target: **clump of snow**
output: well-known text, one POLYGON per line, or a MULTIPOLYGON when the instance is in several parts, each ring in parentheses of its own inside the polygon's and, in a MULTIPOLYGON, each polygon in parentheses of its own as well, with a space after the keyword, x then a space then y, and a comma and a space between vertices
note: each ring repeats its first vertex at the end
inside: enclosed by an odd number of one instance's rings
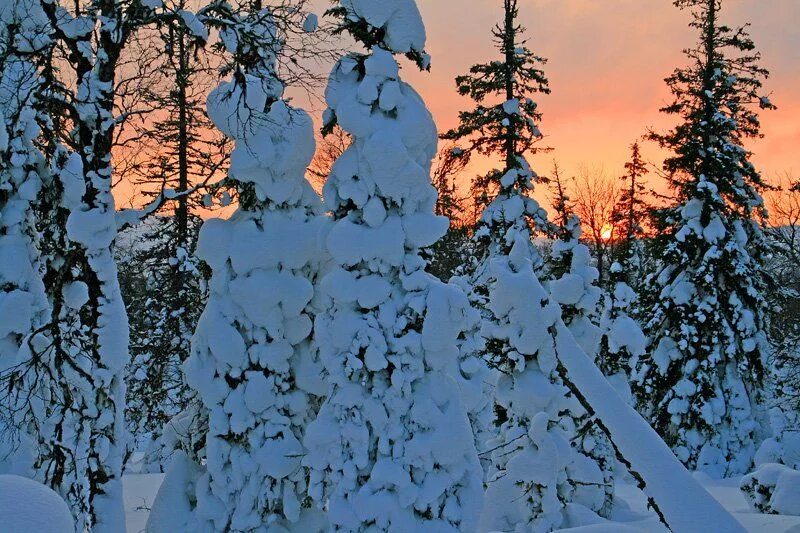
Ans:
POLYGON ((384 0, 377 2, 370 0, 341 0, 341 4, 347 11, 347 19, 352 20, 361 20, 367 23, 370 27, 385 31, 384 42, 387 48, 397 53, 408 53, 414 51, 421 53, 425 50, 426 34, 424 24, 415 0, 384 0))
POLYGON ((0 475, 0 517, 2 517, 2 529, 11 532, 75 533, 75 524, 68 506, 60 496, 46 486, 29 479, 14 475, 0 475))
POLYGON ((317 14, 310 13, 305 17, 303 24, 303 30, 308 33, 312 33, 317 30, 319 26, 319 22, 317 14))

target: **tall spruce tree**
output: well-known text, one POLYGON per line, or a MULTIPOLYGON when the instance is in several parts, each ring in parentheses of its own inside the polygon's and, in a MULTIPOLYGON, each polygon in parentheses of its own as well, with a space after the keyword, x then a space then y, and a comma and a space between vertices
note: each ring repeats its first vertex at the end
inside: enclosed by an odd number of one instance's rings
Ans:
POLYGON ((765 211, 760 191, 766 186, 743 144, 746 139, 760 136, 758 110, 775 108, 761 91, 768 72, 758 65, 760 57, 745 27, 732 28, 720 22, 721 0, 678 0, 675 6, 692 11, 691 27, 700 33, 698 45, 685 51, 691 65, 678 69, 666 80, 675 98, 663 111, 680 119, 678 126, 664 134, 653 133, 650 137, 673 154, 663 164, 678 202, 663 211, 664 232, 660 239, 659 268, 651 280, 659 289, 648 313, 647 327, 653 349, 637 363, 634 387, 643 413, 688 467, 719 476, 739 474, 749 470, 762 429, 761 388, 764 375, 764 272, 762 267, 767 247, 760 226, 754 219, 765 211))
MULTIPOLYGON (((466 272, 470 279, 472 303, 481 310, 485 362, 501 371, 494 400, 497 414, 495 437, 482 446, 489 458, 486 501, 480 529, 530 529, 548 531, 563 525, 567 503, 579 502, 596 511, 608 510, 607 478, 601 464, 580 448, 579 428, 592 421, 558 374, 550 337, 534 333, 523 313, 540 313, 534 320, 560 319, 560 308, 554 301, 548 302, 527 282, 536 279, 535 272, 541 272, 544 262, 533 243, 533 233, 552 235, 555 231, 545 212, 530 195, 538 177, 531 169, 525 157, 541 150, 536 143, 542 138, 538 126, 541 116, 533 96, 549 93, 548 81, 540 67, 544 60, 528 49, 518 20, 519 10, 517 0, 503 0, 504 21, 492 31, 503 60, 473 66, 468 75, 457 77, 458 91, 476 101, 475 109, 460 113, 460 125, 442 136, 458 143, 464 157, 480 154, 502 160, 501 166, 476 179, 476 185, 487 191, 490 203, 482 213, 474 235, 475 255, 466 272), (527 303, 509 295, 516 283, 527 303)), ((564 283, 564 289, 571 292, 582 291, 585 286, 573 286, 576 276, 564 283)))
POLYGON ((479 190, 486 209, 477 223, 476 238, 487 253, 489 247, 501 246, 498 250, 507 254, 514 242, 501 243, 503 234, 521 221, 528 219, 536 231, 547 233, 552 229, 546 218, 546 212, 534 201, 528 197, 539 178, 530 168, 524 157, 548 149, 537 146, 542 137, 539 127, 541 115, 533 95, 550 93, 549 83, 541 67, 547 61, 526 47, 527 40, 523 38, 524 28, 518 25, 519 8, 517 0, 504 0, 504 21, 492 30, 495 44, 503 60, 474 65, 468 74, 456 78, 458 93, 477 102, 474 110, 459 112, 459 125, 442 135, 443 139, 458 143, 458 157, 469 160, 476 154, 502 159, 504 165, 474 179, 472 191, 479 190), (497 197, 522 200, 522 213, 491 212, 491 216, 487 216, 489 204, 497 197))

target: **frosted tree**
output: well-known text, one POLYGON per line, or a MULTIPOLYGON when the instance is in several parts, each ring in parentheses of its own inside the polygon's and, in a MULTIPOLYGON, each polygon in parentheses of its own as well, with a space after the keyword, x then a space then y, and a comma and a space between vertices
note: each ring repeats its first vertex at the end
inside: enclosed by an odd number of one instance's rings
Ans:
POLYGON ((532 231, 551 235, 556 229, 530 194, 537 178, 524 157, 538 150, 540 112, 532 95, 549 92, 547 81, 539 65, 544 61, 527 48, 516 20, 520 11, 515 0, 504 1, 504 22, 494 29, 495 41, 504 59, 472 67, 469 75, 457 78, 460 94, 469 95, 477 104, 473 111, 462 112, 460 125, 443 136, 458 142, 466 158, 474 153, 500 157, 504 164, 477 180, 491 192, 491 202, 482 213, 474 235, 476 255, 467 272, 472 287, 471 300, 482 312, 481 334, 487 363, 500 372, 494 399, 497 429, 494 438, 483 446, 484 456, 489 462, 485 508, 480 530, 524 530, 548 531, 564 526, 566 504, 577 501, 598 512, 607 506, 606 482, 599 464, 581 449, 580 427, 590 418, 560 377, 547 337, 529 338, 519 320, 547 322, 546 313, 554 313, 553 320, 560 319, 560 307, 554 302, 544 302, 528 290, 519 296, 531 300, 529 305, 506 302, 507 283, 527 277, 534 281, 545 264, 532 242, 532 231))
POLYGON ((334 266, 319 284, 325 310, 315 318, 315 334, 330 385, 329 394, 316 420, 309 426, 304 443, 309 450, 303 462, 311 469, 309 493, 326 510, 333 531, 454 531, 475 529, 482 498, 481 472, 466 412, 448 370, 459 359, 458 337, 468 325, 470 309, 464 292, 442 284, 426 272, 421 249, 433 245, 447 230, 447 220, 434 214, 436 195, 430 180, 431 161, 436 154, 436 127, 420 96, 400 79, 396 54, 405 54, 421 68, 428 68, 424 25, 414 0, 394 0, 381 2, 338 2, 328 13, 338 21, 338 32, 347 32, 367 50, 346 55, 334 67, 327 90, 326 132, 337 124, 352 137, 352 143, 336 161, 323 191, 326 202, 335 220, 326 241, 334 266))
POLYGON ((200 456, 203 465, 192 464, 186 456, 179 455, 164 484, 171 488, 190 469, 194 476, 183 481, 187 513, 175 513, 171 506, 155 506, 147 531, 259 531, 266 526, 309 531, 325 528, 318 516, 306 511, 307 473, 300 463, 305 452, 301 443, 306 426, 314 416, 318 402, 314 393, 325 392, 311 340, 315 293, 313 284, 326 258, 318 245, 325 222, 318 197, 304 176, 315 150, 312 120, 305 112, 291 107, 283 98, 284 85, 278 77, 277 60, 282 38, 269 10, 253 10, 245 16, 210 10, 203 13, 206 21, 220 28, 220 38, 237 63, 231 80, 221 84, 208 98, 209 117, 226 136, 236 141, 228 176, 238 184, 239 210, 228 220, 208 220, 202 228, 197 253, 213 270, 208 303, 193 337, 191 355, 185 364, 186 380, 200 400, 209 424, 200 456))
POLYGON ((117 232, 117 220, 112 193, 112 151, 118 126, 127 119, 125 114, 117 114, 118 69, 123 51, 134 33, 165 20, 177 20, 196 30, 192 14, 172 11, 153 1, 97 0, 76 3, 38 0, 24 5, 32 21, 41 26, 22 50, 45 84, 38 121, 43 130, 38 142, 44 147, 51 177, 37 202, 39 242, 44 283, 51 308, 50 318, 41 331, 47 342, 27 342, 28 351, 18 370, 22 380, 41 371, 59 385, 53 388, 43 379, 31 379, 43 387, 36 396, 42 403, 39 417, 27 417, 22 423, 33 436, 33 469, 39 479, 67 499, 80 529, 120 532, 124 527, 121 479, 123 457, 127 446, 124 422, 125 389, 123 376, 128 357, 128 323, 121 295, 112 248, 117 232), (43 48, 40 43, 49 39, 53 44, 43 48))
POLYGON ((33 52, 49 55, 52 42, 46 35, 47 22, 34 3, 19 0, 5 3, 0 8, 0 192, 0 318, 0 405, 0 463, 22 474, 32 475, 31 452, 37 438, 37 429, 46 424, 47 409, 53 405, 47 392, 60 387, 57 374, 47 368, 47 362, 34 366, 28 356, 31 345, 39 347, 48 343, 41 330, 49 319, 49 307, 39 269, 39 254, 34 210, 42 189, 51 179, 45 156, 37 144, 45 81, 40 77, 33 52))
MULTIPOLYGON (((124 526, 120 477, 124 449, 122 419, 123 386, 120 373, 127 354, 125 317, 109 247, 114 233, 114 213, 110 198, 110 174, 99 137, 112 126, 93 114, 103 91, 91 91, 99 83, 92 73, 90 47, 81 45, 81 76, 77 92, 72 94, 58 77, 60 71, 52 68, 62 43, 87 39, 92 28, 88 19, 76 19, 53 4, 35 1, 4 3, 4 15, 17 16, 17 24, 11 24, 10 54, 2 72, 7 89, 16 85, 16 93, 7 93, 13 106, 10 147, 14 150, 8 169, 15 177, 6 183, 17 215, 4 214, 4 222, 18 239, 23 238, 32 219, 25 209, 35 198, 39 259, 34 263, 43 274, 51 312, 44 316, 32 293, 18 303, 17 316, 22 319, 45 319, 23 343, 6 389, 11 393, 15 429, 25 433, 31 444, 32 475, 59 492, 69 504, 79 528, 113 532, 124 526), (73 123, 71 142, 75 152, 60 145, 56 128, 68 120, 62 114, 66 108, 73 123), (85 174, 84 169, 93 164, 96 170, 85 174), (45 148, 37 156, 33 146, 45 148), (15 197, 18 186, 24 195, 15 197)), ((3 260, 4 268, 17 268, 31 258, 31 248, 17 248, 14 259, 3 260)), ((29 278, 27 290, 36 290, 29 278)))
POLYGON ((766 186, 742 144, 747 138, 760 136, 757 110, 775 107, 760 93, 767 71, 758 66, 759 55, 745 28, 733 29, 720 22, 721 0, 680 0, 675 5, 693 11, 692 27, 700 33, 698 45, 686 51, 691 64, 677 70, 667 80, 675 99, 663 111, 680 119, 680 124, 668 133, 651 136, 673 154, 663 164, 678 202, 662 212, 661 262, 652 282, 660 288, 648 314, 647 328, 653 344, 649 354, 639 359, 635 377, 635 391, 645 415, 687 467, 718 476, 741 474, 750 468, 757 443, 762 434, 761 386, 764 373, 764 282, 762 265, 766 252, 765 238, 754 217, 765 211, 759 191, 766 186))

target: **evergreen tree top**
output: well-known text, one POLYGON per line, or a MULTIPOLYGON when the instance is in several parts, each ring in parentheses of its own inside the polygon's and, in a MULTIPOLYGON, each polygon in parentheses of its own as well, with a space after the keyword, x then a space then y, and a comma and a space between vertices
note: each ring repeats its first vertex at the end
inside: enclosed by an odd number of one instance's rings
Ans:
POLYGON ((751 154, 742 145, 746 138, 761 137, 758 110, 775 109, 768 97, 762 94, 763 82, 770 74, 757 64, 761 57, 747 31, 748 26, 733 28, 719 22, 721 0, 676 0, 675 5, 684 9, 691 9, 693 17, 691 25, 701 33, 698 44, 684 51, 691 65, 676 70, 666 81, 674 97, 673 102, 661 111, 681 117, 681 123, 666 134, 650 134, 651 138, 674 153, 664 165, 679 199, 684 201, 693 197, 703 197, 722 205, 736 206, 748 213, 762 205, 758 190, 766 187, 761 176, 749 160, 751 154), (711 182, 713 187, 702 185, 711 182))
POLYGON ((474 109, 460 113, 460 125, 444 134, 443 138, 456 141, 467 140, 468 144, 463 151, 467 158, 474 152, 489 156, 503 155, 507 170, 521 167, 518 156, 534 151, 534 146, 542 137, 538 125, 542 118, 536 102, 532 99, 532 95, 539 93, 550 94, 549 83, 541 66, 547 61, 527 48, 528 41, 522 37, 526 29, 516 23, 519 13, 518 0, 504 0, 505 15, 504 21, 493 28, 495 46, 502 55, 502 59, 474 65, 468 74, 455 78, 459 94, 469 97, 477 103, 474 109), (496 103, 486 101, 490 99, 497 99, 496 103))

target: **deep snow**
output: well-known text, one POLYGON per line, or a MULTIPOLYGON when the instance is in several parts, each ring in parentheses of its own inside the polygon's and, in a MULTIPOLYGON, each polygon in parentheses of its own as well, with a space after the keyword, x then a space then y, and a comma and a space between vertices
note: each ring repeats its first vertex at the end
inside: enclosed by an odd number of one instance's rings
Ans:
MULTIPOLYGON (((739 489, 739 478, 714 480, 703 474, 694 474, 696 478, 706 490, 730 512, 744 527, 749 533, 800 533, 800 516, 769 515, 752 512, 739 489)), ((646 496, 630 481, 624 482, 617 482, 617 495, 620 502, 613 512, 614 521, 585 526, 568 530, 573 532, 644 533, 659 533, 667 531, 653 512, 647 510, 646 496)), ((149 511, 163 478, 163 474, 130 474, 123 476, 127 533, 143 533, 149 511)))

